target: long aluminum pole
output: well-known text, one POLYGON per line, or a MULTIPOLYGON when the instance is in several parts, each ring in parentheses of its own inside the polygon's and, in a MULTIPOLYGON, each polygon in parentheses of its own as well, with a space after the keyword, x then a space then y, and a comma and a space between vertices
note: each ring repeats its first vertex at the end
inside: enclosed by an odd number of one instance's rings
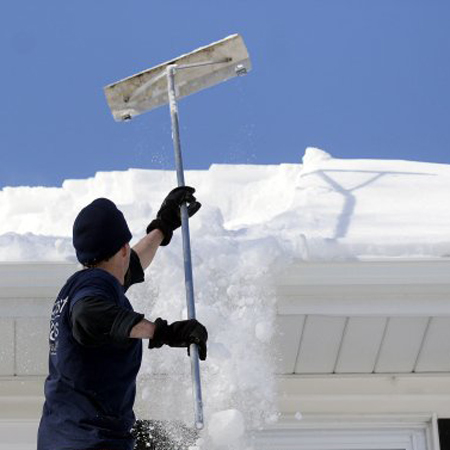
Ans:
MULTIPOLYGON (((171 117, 172 127, 172 135, 174 147, 178 186, 185 186, 179 129, 178 112, 175 89, 175 79, 176 65, 169 65, 167 68, 168 92, 171 117)), ((182 204, 181 209, 182 233, 185 275, 186 299, 189 319, 196 319, 195 307, 193 279, 191 255, 188 215, 186 204, 182 204)), ((199 364, 198 349, 196 344, 191 344, 190 349, 191 370, 193 385, 193 389, 195 416, 195 424, 197 429, 202 429, 204 425, 202 396, 199 364)))

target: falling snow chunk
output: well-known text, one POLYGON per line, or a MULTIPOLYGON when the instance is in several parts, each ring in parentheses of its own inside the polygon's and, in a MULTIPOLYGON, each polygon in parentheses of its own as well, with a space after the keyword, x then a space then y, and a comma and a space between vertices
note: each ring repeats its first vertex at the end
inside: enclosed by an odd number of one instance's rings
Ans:
POLYGON ((266 424, 270 424, 272 425, 278 422, 280 418, 280 413, 276 412, 277 413, 272 413, 268 415, 267 416, 265 420, 266 424))
POLYGON ((267 343, 272 339, 274 332, 272 324, 268 321, 261 321, 256 324, 255 329, 255 334, 258 339, 262 342, 267 343))
POLYGON ((244 417, 240 411, 236 409, 230 409, 215 413, 211 417, 208 426, 208 433, 215 445, 220 446, 228 446, 237 442, 243 435, 245 430, 244 417))

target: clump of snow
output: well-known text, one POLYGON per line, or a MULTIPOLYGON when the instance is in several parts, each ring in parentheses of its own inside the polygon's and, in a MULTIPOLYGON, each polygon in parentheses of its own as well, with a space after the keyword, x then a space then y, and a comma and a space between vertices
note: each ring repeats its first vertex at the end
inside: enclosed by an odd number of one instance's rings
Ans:
POLYGON ((273 331, 274 333, 273 327, 270 321, 266 320, 265 320, 258 322, 255 327, 255 334, 256 336, 261 342, 268 343, 270 342, 273 336, 273 331))
MULTIPOLYGON (((197 315, 210 332, 208 361, 201 363, 206 423, 217 420, 217 414, 231 410, 240 412, 238 430, 255 428, 277 420, 273 338, 275 333, 276 299, 273 280, 294 260, 340 260, 378 258, 442 258, 450 256, 450 208, 446 208, 450 186, 450 166, 417 162, 372 160, 340 160, 319 149, 307 148, 302 163, 265 166, 214 165, 207 171, 186 171, 187 184, 195 186, 203 207, 190 223, 192 242, 197 315)), ((71 239, 72 224, 79 210, 97 197, 109 197, 123 211, 134 235, 132 245, 142 236, 147 225, 154 217, 164 197, 176 184, 175 172, 131 169, 125 172, 99 173, 87 180, 66 180, 60 188, 22 187, 0 190, 0 257, 5 261, 75 260, 71 239)), ((141 392, 146 408, 138 413, 141 417, 192 422, 192 391, 189 362, 184 349, 163 348, 146 352, 140 378, 141 392)), ((147 274, 146 282, 131 289, 129 295, 136 310, 143 311, 150 320, 160 316, 170 321, 184 319, 186 314, 181 236, 177 231, 170 246, 161 248, 147 274)), ((203 435, 196 448, 214 448, 210 440, 220 432, 203 435)))
POLYGON ((211 438, 214 445, 220 447, 224 447, 228 448, 238 442, 243 437, 245 429, 244 418, 243 414, 238 409, 227 409, 229 410, 220 411, 215 413, 210 417, 208 425, 208 433, 211 438))
POLYGON ((332 156, 328 153, 320 149, 312 147, 308 147, 305 151, 305 153, 303 157, 302 156, 302 161, 304 166, 309 166, 315 164, 319 165, 321 162, 332 159, 332 156))
POLYGON ((270 424, 272 425, 278 422, 280 418, 281 414, 278 412, 273 412, 265 417, 265 422, 266 424, 270 424))

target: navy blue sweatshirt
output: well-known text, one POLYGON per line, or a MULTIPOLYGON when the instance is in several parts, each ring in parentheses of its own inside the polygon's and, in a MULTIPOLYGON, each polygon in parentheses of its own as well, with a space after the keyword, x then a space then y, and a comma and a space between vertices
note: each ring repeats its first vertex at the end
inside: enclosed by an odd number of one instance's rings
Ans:
POLYGON ((143 271, 137 256, 133 251, 124 288, 115 277, 101 269, 87 269, 79 271, 69 278, 57 297, 51 316, 49 342, 50 347, 49 374, 45 383, 45 401, 38 434, 38 450, 88 450, 92 449, 131 450, 135 443, 130 431, 136 420, 133 411, 136 389, 136 377, 140 367, 142 355, 142 340, 128 338, 130 329, 144 317, 134 312, 125 294, 126 288, 135 282, 143 281, 143 271))

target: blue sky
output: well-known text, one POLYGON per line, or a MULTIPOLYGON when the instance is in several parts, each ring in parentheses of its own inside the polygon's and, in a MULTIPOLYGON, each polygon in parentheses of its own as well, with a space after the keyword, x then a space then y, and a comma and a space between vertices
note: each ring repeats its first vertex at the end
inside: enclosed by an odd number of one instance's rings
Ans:
POLYGON ((246 77, 232 80, 184 99, 180 103, 181 134, 185 169, 206 169, 213 163, 275 164, 299 162, 306 146, 320 147, 339 158, 404 159, 450 163, 450 2, 443 0, 296 0, 286 1, 246 0, 208 1, 204 0, 58 1, 14 0, 3 5, 0 21, 2 107, 0 111, 0 186, 32 185, 59 186, 64 179, 92 177, 97 171, 124 170, 131 167, 158 169, 174 169, 168 108, 160 108, 126 123, 115 123, 104 98, 103 86, 234 33, 244 36, 255 69, 246 77))

